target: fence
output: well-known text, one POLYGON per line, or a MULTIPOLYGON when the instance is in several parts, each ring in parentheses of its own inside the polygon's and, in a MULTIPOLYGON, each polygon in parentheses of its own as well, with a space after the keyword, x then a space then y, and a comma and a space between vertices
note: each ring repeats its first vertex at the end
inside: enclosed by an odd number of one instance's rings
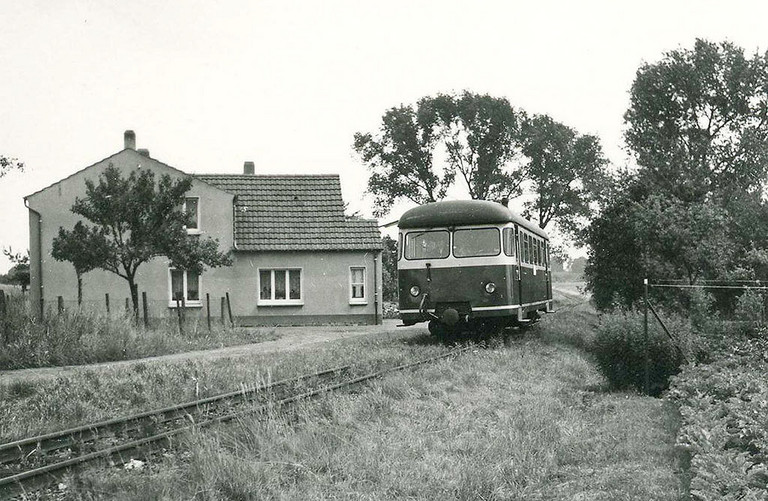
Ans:
MULTIPOLYGON (((182 298, 170 303, 168 299, 149 299, 146 292, 140 292, 139 297, 138 312, 134 312, 133 304, 130 298, 125 296, 117 297, 105 294, 103 300, 84 300, 79 303, 75 300, 65 300, 62 296, 58 296, 53 304, 42 299, 40 303, 35 309, 45 315, 61 315, 67 312, 79 311, 112 317, 125 315, 130 316, 136 315, 136 323, 143 323, 145 328, 149 328, 153 322, 173 320, 178 322, 179 329, 183 332, 185 323, 189 317, 205 321, 210 332, 215 321, 224 325, 234 326, 234 321, 229 293, 219 297, 212 297, 207 292, 200 302, 190 306, 182 298)), ((7 315, 8 297, 6 293, 0 289, 0 334, 4 334, 7 315)))
MULTIPOLYGON (((685 280, 660 280, 655 283, 646 278, 644 282, 644 336, 643 340, 645 347, 644 374, 644 391, 648 394, 650 387, 650 366, 648 325, 650 312, 672 342, 681 357, 685 362, 689 362, 682 350, 678 340, 667 327, 649 299, 649 290, 654 289, 679 290, 685 290, 689 291, 696 290, 727 292, 731 295, 729 302, 733 303, 733 294, 739 292, 756 291, 764 294, 768 289, 768 282, 751 280, 735 281, 713 281, 703 280, 693 284, 685 280)), ((763 296, 760 314, 760 321, 765 324, 766 316, 766 298, 763 296)), ((721 294, 721 302, 724 299, 721 294)))

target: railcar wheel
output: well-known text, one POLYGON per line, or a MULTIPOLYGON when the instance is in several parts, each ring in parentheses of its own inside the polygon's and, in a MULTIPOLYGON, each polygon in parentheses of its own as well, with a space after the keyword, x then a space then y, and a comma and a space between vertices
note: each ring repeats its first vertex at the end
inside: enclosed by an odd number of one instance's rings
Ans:
POLYGON ((428 323, 428 328, 431 334, 444 343, 449 344, 456 342, 459 337, 460 329, 454 326, 449 326, 438 321, 433 320, 428 323))

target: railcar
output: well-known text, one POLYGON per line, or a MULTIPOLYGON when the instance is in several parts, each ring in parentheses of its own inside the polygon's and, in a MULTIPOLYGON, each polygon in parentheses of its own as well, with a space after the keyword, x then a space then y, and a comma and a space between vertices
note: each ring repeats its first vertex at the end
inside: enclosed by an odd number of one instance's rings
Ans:
POLYGON ((540 312, 553 312, 551 273, 548 236, 542 229, 512 211, 504 204, 488 201, 467 200, 429 203, 406 211, 398 222, 398 271, 399 315, 405 326, 428 321, 430 332, 443 338, 464 332, 501 332, 509 327, 529 325, 540 317, 540 312))

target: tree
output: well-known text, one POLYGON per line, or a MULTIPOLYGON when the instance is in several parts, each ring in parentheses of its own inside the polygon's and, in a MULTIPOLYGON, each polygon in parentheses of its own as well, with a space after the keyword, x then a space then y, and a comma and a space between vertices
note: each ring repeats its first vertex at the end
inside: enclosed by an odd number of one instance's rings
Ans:
POLYGON ((617 305, 630 307, 643 296, 642 282, 645 277, 654 280, 684 279, 690 285, 703 280, 726 280, 747 258, 746 249, 735 244, 733 227, 739 219, 719 205, 704 202, 692 203, 684 202, 666 193, 651 190, 649 185, 636 177, 630 186, 593 219, 586 232, 586 240, 589 249, 585 277, 597 307, 603 310, 617 305))
POLYGON ((712 195, 754 190, 764 182, 768 165, 768 61, 759 54, 747 59, 742 49, 728 42, 717 44, 697 39, 692 50, 680 49, 666 53, 662 61, 654 64, 645 64, 638 69, 630 94, 630 106, 625 115, 626 124, 625 139, 628 146, 634 153, 648 181, 683 201, 701 201, 712 195))
POLYGON ((645 186, 640 183, 633 183, 628 186, 603 209, 590 223, 585 232, 588 254, 588 260, 584 272, 586 283, 586 289, 590 291, 597 308, 602 310, 618 306, 629 308, 643 293, 642 279, 648 277, 648 268, 643 257, 643 236, 638 235, 635 220, 638 200, 642 200, 646 193, 645 186))
POLYGON ((29 252, 23 253, 14 253, 11 247, 3 249, 3 254, 14 264, 6 275, 8 283, 15 284, 21 286, 23 294, 24 292, 25 294, 30 281, 29 252))
POLYGON ((74 266, 77 279, 77 289, 78 305, 82 305, 82 275, 96 268, 109 258, 109 248, 106 244, 107 239, 100 234, 104 230, 94 227, 87 227, 79 220, 71 232, 59 227, 58 236, 53 240, 52 255, 57 261, 70 261, 74 266))
POLYGON ((498 199, 518 194, 524 174, 514 162, 519 152, 519 116, 506 99, 464 92, 461 96, 441 95, 419 99, 416 107, 400 105, 385 112, 379 134, 355 133, 354 148, 371 172, 367 190, 375 196, 375 215, 380 217, 388 212, 395 201, 405 198, 419 204, 438 201, 444 198, 449 187, 454 183, 457 172, 461 176, 472 199, 498 199), (435 165, 439 161, 443 162, 442 168, 435 165))
POLYGON ((768 251, 768 207, 762 196, 768 165, 768 62, 761 56, 745 57, 743 50, 728 42, 717 44, 698 39, 692 48, 667 52, 659 63, 641 65, 632 86, 629 108, 625 114, 625 141, 639 163, 635 175, 614 191, 618 194, 591 223, 585 234, 591 249, 585 275, 598 307, 606 307, 619 301, 628 307, 642 295, 642 278, 683 279, 690 283, 711 279, 753 278, 765 273, 768 251))
POLYGON ((24 164, 16 159, 2 155, 0 155, 0 179, 9 172, 14 169, 22 171, 24 170, 24 164))
POLYGON ((167 256, 174 268, 202 273, 205 268, 231 265, 230 253, 219 253, 217 240, 187 234, 188 215, 182 209, 186 192, 191 188, 192 179, 187 177, 173 181, 169 175, 163 175, 156 184, 153 171, 138 168, 123 179, 119 170, 110 164, 100 176, 98 184, 86 179, 86 196, 75 200, 71 210, 93 224, 82 224, 80 229, 75 228, 71 232, 61 231, 54 241, 59 258, 72 262, 77 268, 100 268, 118 275, 128 282, 134 313, 137 319, 139 310, 138 289, 135 282, 136 274, 140 265, 158 256, 167 256), (91 256, 94 262, 82 263, 76 253, 80 246, 72 245, 71 240, 76 233, 84 239, 83 245, 96 249, 91 256))
POLYGON ((453 180, 454 175, 449 166, 445 166, 441 176, 435 173, 433 167, 434 152, 440 136, 439 121, 433 98, 422 98, 415 107, 402 105, 387 110, 382 118, 381 132, 375 137, 369 133, 356 133, 354 137, 354 148, 371 171, 368 183, 368 191, 375 196, 375 216, 384 216, 397 199, 406 198, 418 204, 432 202, 442 199, 453 180))
POLYGON ((586 258, 581 256, 576 258, 571 262, 570 268, 570 272, 581 275, 584 271, 586 264, 586 258))
POLYGON ((608 179, 605 170, 607 163, 598 138, 590 135, 579 135, 576 131, 546 115, 536 115, 525 121, 522 127, 523 143, 522 153, 528 158, 526 169, 527 178, 532 182, 533 200, 525 203, 525 216, 535 215, 542 230, 554 221, 565 233, 573 235, 583 227, 583 223, 591 214, 593 204, 599 201, 608 179))
POLYGON ((384 236, 382 239, 383 248, 382 257, 382 293, 384 301, 397 301, 398 295, 398 285, 397 266, 398 254, 397 241, 388 236, 384 236))
POLYGON ((526 173, 513 161, 519 157, 520 143, 520 120, 517 113, 506 99, 471 93, 465 91, 460 97, 438 96, 437 100, 444 129, 445 143, 451 168, 456 170, 464 180, 471 199, 489 200, 509 198, 518 194, 526 173))

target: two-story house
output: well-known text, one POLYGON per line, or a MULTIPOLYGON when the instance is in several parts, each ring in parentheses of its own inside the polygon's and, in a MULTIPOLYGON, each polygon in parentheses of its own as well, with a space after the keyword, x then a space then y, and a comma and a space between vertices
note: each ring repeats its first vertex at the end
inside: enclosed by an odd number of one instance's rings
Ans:
MULTIPOLYGON (((147 294, 150 318, 162 318, 174 314, 178 297, 183 297, 187 313, 221 317, 220 299, 229 294, 232 315, 243 325, 287 325, 338 323, 375 323, 381 319, 381 239, 375 220, 345 218, 339 175, 255 175, 253 163, 246 161, 243 174, 219 174, 191 175, 150 157, 147 150, 136 150, 135 133, 126 130, 124 149, 24 198, 29 211, 31 299, 36 311, 54 308, 62 300, 68 306, 75 306, 77 295, 75 270, 70 263, 56 261, 51 256, 52 242, 61 227, 70 230, 80 218, 69 210, 77 197, 84 197, 87 178, 97 184, 100 175, 111 163, 126 176, 137 168, 153 170, 156 179, 165 174, 174 178, 191 176, 192 187, 186 196, 185 210, 193 215, 187 231, 218 239, 221 251, 233 250, 233 266, 206 270, 202 275, 173 269, 166 258, 158 257, 138 268, 138 290, 147 294)), ((94 270, 84 275, 83 308, 106 311, 111 298, 111 311, 120 310, 129 294, 126 280, 106 271, 94 270)))

